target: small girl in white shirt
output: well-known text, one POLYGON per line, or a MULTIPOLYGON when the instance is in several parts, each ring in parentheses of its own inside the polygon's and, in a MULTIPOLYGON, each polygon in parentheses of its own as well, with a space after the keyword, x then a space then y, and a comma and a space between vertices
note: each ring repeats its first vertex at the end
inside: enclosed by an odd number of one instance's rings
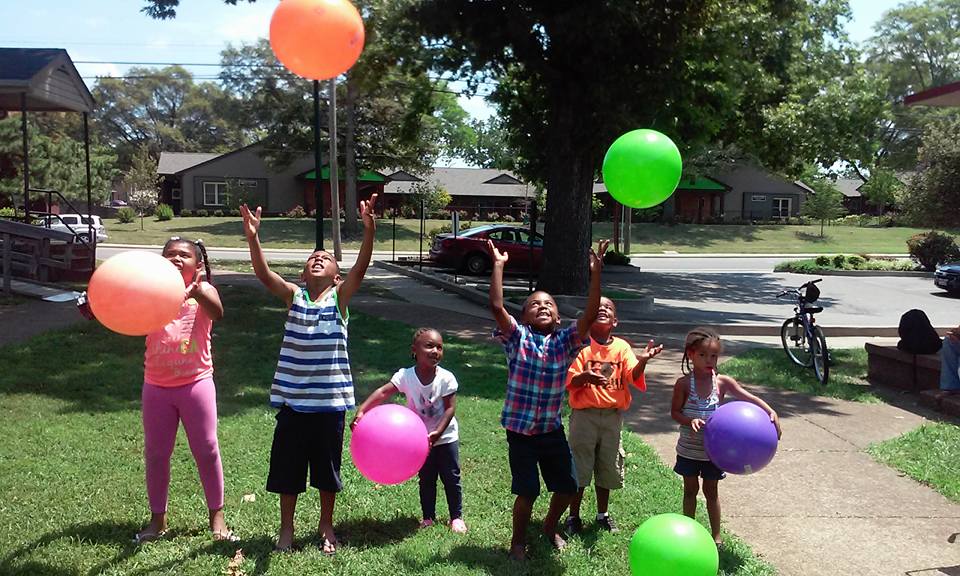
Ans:
POLYGON ((467 528, 462 518, 462 489, 460 479, 458 423, 454 416, 458 384, 454 375, 438 365, 443 357, 443 342, 441 334, 434 328, 420 328, 415 332, 411 349, 416 365, 398 370, 387 384, 383 385, 371 394, 358 409, 351 425, 351 430, 367 411, 383 403, 398 393, 406 396, 406 406, 419 415, 429 431, 430 451, 424 464, 419 473, 419 490, 423 519, 420 524, 421 529, 431 526, 436 522, 436 487, 438 475, 443 483, 450 514, 450 528, 457 533, 465 533, 467 528))

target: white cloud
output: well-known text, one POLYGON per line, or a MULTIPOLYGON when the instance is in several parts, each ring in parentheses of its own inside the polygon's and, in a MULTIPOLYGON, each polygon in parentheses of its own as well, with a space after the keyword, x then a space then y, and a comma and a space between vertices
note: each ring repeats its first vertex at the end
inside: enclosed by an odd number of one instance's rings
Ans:
POLYGON ((243 43, 253 43, 259 38, 266 38, 269 34, 269 22, 276 4, 271 2, 257 2, 253 4, 238 4, 229 11, 225 11, 222 19, 213 26, 213 33, 224 42, 243 43))

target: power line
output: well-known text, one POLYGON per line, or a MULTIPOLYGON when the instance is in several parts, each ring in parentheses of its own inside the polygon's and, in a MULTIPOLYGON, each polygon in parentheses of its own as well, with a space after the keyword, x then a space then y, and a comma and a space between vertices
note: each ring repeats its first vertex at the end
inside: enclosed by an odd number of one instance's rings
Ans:
MULTIPOLYGON (((171 66, 194 67, 241 68, 257 68, 286 69, 282 64, 229 64, 205 62, 162 62, 140 61, 117 61, 95 60, 73 60, 74 64, 101 65, 142 66, 171 66)), ((430 79, 450 82, 465 83, 472 82, 467 80, 438 76, 427 75, 430 79)), ((486 85, 498 86, 497 82, 478 80, 474 83, 486 85)))

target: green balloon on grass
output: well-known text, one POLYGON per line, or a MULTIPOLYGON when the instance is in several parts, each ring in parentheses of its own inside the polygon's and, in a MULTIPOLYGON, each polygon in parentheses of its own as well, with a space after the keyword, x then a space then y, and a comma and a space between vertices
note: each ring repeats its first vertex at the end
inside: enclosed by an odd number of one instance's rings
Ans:
POLYGON ((609 148, 604 158, 602 172, 605 186, 612 196, 622 204, 635 208, 648 208, 658 205, 668 198, 676 188, 681 178, 682 162, 680 152, 672 140, 660 132, 648 129, 637 129, 618 137, 609 148))
POLYGON ((631 539, 629 546, 629 562, 633 576, 716 576, 719 564, 718 551, 711 535, 703 526, 691 518, 676 513, 668 513, 651 517, 639 526, 631 539))

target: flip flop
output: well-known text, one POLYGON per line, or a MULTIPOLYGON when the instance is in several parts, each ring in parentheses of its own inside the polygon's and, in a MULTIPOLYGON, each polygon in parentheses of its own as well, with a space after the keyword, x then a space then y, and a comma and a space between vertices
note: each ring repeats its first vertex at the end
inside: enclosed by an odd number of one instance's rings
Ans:
POLYGON ((332 542, 324 537, 320 548, 322 553, 326 556, 331 557, 335 556, 337 551, 337 543, 332 542))
POLYGON ((140 532, 135 534, 132 540, 133 545, 138 545, 164 538, 167 533, 166 529, 159 532, 140 532))
POLYGON ((235 534, 233 530, 228 529, 225 531, 212 531, 213 540, 216 541, 236 542, 241 539, 235 534))

